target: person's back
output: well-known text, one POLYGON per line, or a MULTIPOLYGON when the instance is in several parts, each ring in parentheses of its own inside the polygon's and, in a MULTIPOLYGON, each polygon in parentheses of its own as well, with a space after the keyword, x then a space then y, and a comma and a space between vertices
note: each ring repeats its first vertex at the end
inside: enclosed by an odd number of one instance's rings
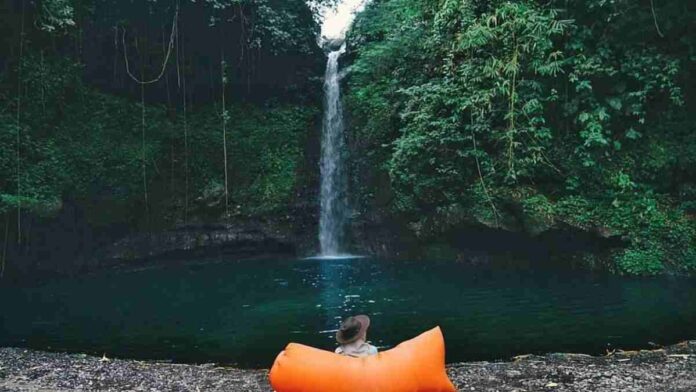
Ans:
POLYGON ((350 344, 342 345, 336 348, 335 352, 338 354, 354 357, 361 357, 378 354, 377 348, 364 341, 359 341, 350 344))
POLYGON ((370 324, 370 320, 368 316, 363 315, 359 315, 348 318, 342 322, 339 330, 335 338, 340 345, 335 351, 337 354, 354 357, 363 357, 378 354, 377 348, 367 343, 367 330, 370 324))

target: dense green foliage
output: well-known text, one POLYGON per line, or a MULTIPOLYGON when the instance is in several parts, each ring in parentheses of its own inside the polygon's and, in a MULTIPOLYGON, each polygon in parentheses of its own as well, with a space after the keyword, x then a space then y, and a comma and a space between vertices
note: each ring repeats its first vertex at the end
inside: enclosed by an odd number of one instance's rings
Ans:
MULTIPOLYGON (((142 203, 141 158, 144 149, 151 188, 160 193, 153 202, 154 207, 169 202, 180 203, 183 198, 184 164, 184 137, 182 112, 171 118, 164 104, 146 105, 145 112, 146 137, 143 146, 141 136, 141 109, 139 103, 101 93, 82 84, 74 64, 61 60, 44 64, 49 82, 41 86, 40 62, 28 55, 24 67, 27 103, 21 125, 21 145, 20 166, 23 192, 21 196, 24 207, 38 212, 60 207, 62 198, 87 199, 97 197, 138 204, 142 203)), ((304 140, 316 117, 316 109, 296 105, 278 104, 262 107, 237 103, 228 107, 228 164, 232 171, 232 191, 235 201, 247 211, 282 207, 292 199, 298 165, 302 163, 304 140)), ((205 192, 219 188, 222 174, 222 136, 219 109, 207 105, 189 112, 189 174, 192 199, 201 198, 205 192)), ((5 211, 15 208, 16 183, 15 118, 12 112, 5 111, 2 116, 0 135, 0 166, 5 180, 0 207, 5 211)), ((183 206, 175 216, 182 220, 183 206)))
POLYGON ((303 1, 248 0, 117 2, 109 0, 70 1, 56 0, 39 2, 19 1, 5 9, 7 33, 2 41, 4 72, 0 73, 0 210, 4 236, 25 229, 14 224, 5 227, 5 221, 15 221, 18 213, 53 217, 68 200, 87 208, 92 224, 123 223, 139 229, 149 229, 209 216, 219 218, 224 211, 224 176, 229 173, 230 215, 276 211, 294 203, 304 182, 305 143, 316 127, 320 87, 315 76, 320 73, 324 58, 315 43, 316 21, 303 1), (148 80, 156 78, 163 64, 167 67, 161 79, 142 88, 134 79, 148 80), (224 169, 223 116, 226 123, 227 174, 224 169), (221 100, 224 82, 227 101, 223 112, 221 100), (129 57, 132 76, 126 74, 125 59, 129 57), (276 63, 285 61, 286 67, 280 71, 276 63), (171 39, 171 55, 165 57, 171 39), (178 15, 175 30, 172 16, 178 15))
MULTIPOLYGON (((576 229, 624 243, 612 249, 610 266, 620 273, 649 274, 696 271, 696 152, 693 63, 696 58, 695 9, 684 0, 658 3, 617 0, 568 1, 376 0, 358 18, 349 38, 346 111, 351 132, 353 187, 359 211, 387 213, 427 242, 468 225, 482 225, 537 235, 551 229, 576 229)), ((131 229, 153 229, 183 222, 228 219, 238 214, 275 213, 314 199, 315 190, 306 191, 317 175, 315 154, 324 56, 316 44, 317 20, 304 0, 233 0, 125 2, 113 0, 18 0, 0 6, 0 206, 4 251, 10 241, 21 244, 22 216, 55 216, 68 201, 81 205, 94 225, 126 224, 131 229)), ((335 0, 311 1, 313 7, 335 0)))
POLYGON ((464 222, 478 222, 494 227, 519 226, 533 234, 552 226, 571 226, 625 239, 626 249, 614 251, 614 264, 621 273, 640 274, 691 270, 695 267, 696 227, 693 218, 696 195, 696 149, 693 76, 690 66, 696 58, 696 39, 691 28, 696 12, 686 1, 662 2, 653 10, 649 2, 613 1, 468 1, 376 0, 358 19, 350 37, 351 68, 347 98, 357 155, 355 173, 364 173, 359 198, 363 208, 381 207, 410 221, 417 234, 426 237, 445 232, 464 222), (380 190, 388 174, 391 191, 380 190), (367 171, 368 167, 380 167, 382 172, 367 171))

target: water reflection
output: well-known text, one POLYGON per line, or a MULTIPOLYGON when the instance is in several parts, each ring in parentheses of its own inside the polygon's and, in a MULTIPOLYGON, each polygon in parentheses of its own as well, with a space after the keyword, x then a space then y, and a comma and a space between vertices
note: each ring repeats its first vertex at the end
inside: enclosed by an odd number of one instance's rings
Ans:
POLYGON ((169 359, 180 361, 234 363, 243 366, 269 366, 276 355, 290 340, 328 349, 335 347, 334 335, 341 318, 363 312, 373 318, 369 338, 381 348, 390 347, 438 324, 445 330, 448 361, 503 359, 521 353, 556 351, 602 353, 609 347, 633 348, 650 347, 649 342, 667 344, 694 337, 696 321, 696 285, 694 279, 636 279, 549 270, 519 271, 473 268, 455 263, 433 262, 387 262, 365 258, 340 260, 265 260, 249 262, 230 262, 165 268, 126 273, 109 273, 22 287, 0 287, 0 346, 20 346, 138 358, 169 359))

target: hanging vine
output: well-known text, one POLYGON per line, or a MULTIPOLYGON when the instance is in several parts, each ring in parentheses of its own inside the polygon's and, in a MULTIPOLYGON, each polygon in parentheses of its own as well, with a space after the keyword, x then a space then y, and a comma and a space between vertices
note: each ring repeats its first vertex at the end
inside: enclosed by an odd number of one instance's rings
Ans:
POLYGON ((167 53, 163 62, 158 76, 150 80, 144 80, 144 76, 142 74, 140 80, 132 74, 128 58, 126 40, 126 28, 123 29, 122 38, 122 43, 124 51, 124 58, 126 70, 127 73, 132 80, 139 84, 152 84, 157 82, 164 76, 169 59, 174 45, 175 31, 176 33, 179 10, 178 5, 174 14, 167 52, 167 53))
POLYGON ((473 115, 474 114, 470 113, 471 130, 471 134, 473 149, 474 156, 477 170, 481 186, 484 193, 490 205, 494 215, 495 223, 495 227, 499 227, 499 213, 485 183, 480 164, 478 156, 478 152, 474 129, 474 120, 473 115))
POLYGON ((517 177, 515 170, 514 148, 515 144, 514 137, 516 132, 515 123, 515 110, 516 92, 519 50, 517 44, 516 34, 513 29, 512 36, 513 52, 512 59, 509 65, 512 70, 509 99, 509 127, 507 132, 508 140, 508 171, 507 176, 515 181, 517 177))
POLYGON ((221 112, 223 137, 224 171, 224 182, 225 190, 224 188, 225 200, 225 216, 229 216, 229 197, 228 174, 228 160, 226 136, 226 126, 228 118, 228 113, 226 109, 225 96, 225 87, 227 83, 227 78, 225 73, 226 63, 224 59, 224 49, 221 49, 221 100, 222 108, 221 112))
POLYGON ((16 119, 16 158, 17 206, 17 243, 21 244, 22 239, 21 230, 22 227, 21 222, 21 200, 22 196, 21 181, 21 111, 22 71, 23 52, 25 28, 25 7, 26 1, 22 0, 21 25, 19 44, 18 77, 16 119))
POLYGON ((46 70, 44 60, 44 52, 42 49, 40 52, 40 73, 41 81, 40 79, 41 95, 42 113, 45 118, 46 113, 46 109, 45 88, 45 80, 46 70))
MULTIPOLYGON (((147 181, 146 135, 145 108, 145 85, 158 82, 165 74, 174 43, 178 23, 179 7, 177 4, 172 23, 166 54, 159 73, 154 79, 146 80, 144 73, 144 55, 141 55, 141 73, 140 78, 135 77, 131 71, 128 57, 126 41, 126 28, 123 29, 122 38, 123 53, 126 72, 133 81, 140 85, 141 105, 141 162, 143 189, 143 193, 147 226, 150 227, 149 199, 147 181)), ((136 38, 136 48, 138 42, 136 38)))
MULTIPOLYGON (((149 222, 149 202, 148 197, 147 176, 146 153, 146 142, 145 103, 145 83, 140 83, 141 97, 141 162, 144 198, 146 222, 148 227, 150 227, 149 222)), ((144 59, 141 59, 141 77, 144 77, 144 59)))
POLYGON ((4 273, 6 265, 7 251, 9 236, 9 226, 10 218, 9 220, 9 215, 10 214, 6 215, 5 224, 5 229, 3 245, 2 257, 2 261, 0 265, 0 279, 4 278, 4 273))
MULTIPOLYGON (((176 23, 176 63, 177 83, 177 87, 181 89, 181 76, 180 72, 179 55, 180 47, 179 34, 179 30, 178 11, 176 17, 177 18, 176 23)), ((179 3, 177 0, 177 11, 179 8, 179 3)))
MULTIPOLYGON (((167 101, 167 109, 168 113, 171 108, 172 104, 171 103, 171 96, 169 78, 169 74, 165 72, 164 76, 165 82, 167 101)), ((163 53, 166 57, 167 47, 166 49, 165 33, 164 26, 162 26, 162 45, 163 53)), ((178 49, 177 51, 177 57, 178 55, 178 49)), ((177 61, 178 63, 178 58, 177 61)))
POLYGON ((655 11, 654 4, 653 0, 650 0, 651 10, 654 22, 655 27, 658 34, 661 38, 664 38, 664 35, 661 30, 658 23, 655 11))
MULTIPOLYGON (((182 73, 183 103, 183 114, 184 136, 184 176, 185 180, 184 211, 184 221, 186 224, 188 220, 189 188, 189 156, 188 133, 187 103, 186 75, 185 70, 186 61, 185 54, 185 45, 181 43, 182 61, 184 69, 182 73)), ((180 37, 179 36, 177 40, 178 42, 180 37)))

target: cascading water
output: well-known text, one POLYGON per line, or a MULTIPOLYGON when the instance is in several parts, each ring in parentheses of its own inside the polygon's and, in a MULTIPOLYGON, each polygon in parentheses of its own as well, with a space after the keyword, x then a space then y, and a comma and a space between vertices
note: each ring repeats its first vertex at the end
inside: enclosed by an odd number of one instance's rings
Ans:
MULTIPOLYGON (((347 194, 348 182, 346 168, 347 152, 340 92, 339 57, 346 51, 345 44, 346 34, 357 14, 363 10, 370 0, 338 0, 320 7, 319 14, 322 20, 322 34, 318 44, 323 48, 328 48, 332 51, 328 55, 324 84, 325 103, 322 133, 320 168, 321 174, 319 234, 320 249, 319 258, 346 257, 352 258, 357 257, 345 254, 345 241, 347 224, 349 215, 347 194)), ((308 1, 313 4, 320 3, 313 0, 308 1)))
POLYGON ((342 250, 342 241, 345 235, 345 229, 347 218, 347 180, 344 162, 346 153, 343 116, 340 93, 340 82, 338 62, 339 58, 345 51, 345 43, 340 49, 329 53, 327 62, 324 85, 325 101, 325 108, 322 133, 321 156, 320 168, 321 172, 320 213, 319 231, 320 251, 320 256, 338 256, 342 250))

